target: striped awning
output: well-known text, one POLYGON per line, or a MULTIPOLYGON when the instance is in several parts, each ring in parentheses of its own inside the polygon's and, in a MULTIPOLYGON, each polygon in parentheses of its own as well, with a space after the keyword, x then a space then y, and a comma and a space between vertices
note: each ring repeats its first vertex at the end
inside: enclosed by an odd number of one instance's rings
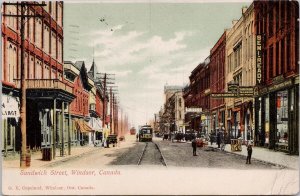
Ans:
POLYGON ((77 130, 80 130, 80 132, 85 133, 91 132, 95 131, 85 122, 80 120, 75 120, 75 125, 77 130))

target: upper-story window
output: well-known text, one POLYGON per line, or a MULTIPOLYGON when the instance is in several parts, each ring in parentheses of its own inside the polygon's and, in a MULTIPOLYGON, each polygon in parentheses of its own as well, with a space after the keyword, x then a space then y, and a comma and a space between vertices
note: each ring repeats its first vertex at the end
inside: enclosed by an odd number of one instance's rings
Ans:
POLYGON ((51 4, 51 15, 54 20, 56 20, 56 4, 57 2, 56 1, 52 1, 51 4))
POLYGON ((62 27, 62 26, 63 17, 62 19, 63 11, 62 3, 58 2, 57 7, 57 21, 58 25, 62 27))
POLYGON ((50 51, 49 40, 50 42, 49 37, 50 29, 45 23, 44 26, 44 30, 43 28, 44 32, 44 50, 48 55, 50 51))
MULTIPOLYGON (((16 31, 17 30, 16 25, 17 25, 17 21, 16 17, 10 17, 6 16, 6 22, 7 26, 16 31)), ((4 8, 6 9, 6 14, 14 15, 17 14, 17 7, 12 5, 8 5, 4 8)))
POLYGON ((53 31, 51 34, 51 56, 56 59, 57 58, 56 53, 56 35, 53 31))
POLYGON ((242 59, 242 45, 240 42, 234 49, 234 69, 235 69, 241 65, 242 59))
POLYGON ((179 98, 179 107, 182 107, 182 100, 183 99, 179 98))
POLYGON ((35 42, 38 48, 39 47, 41 50, 42 48, 42 23, 41 19, 37 18, 36 17, 35 26, 35 34, 34 32, 35 38, 35 42))

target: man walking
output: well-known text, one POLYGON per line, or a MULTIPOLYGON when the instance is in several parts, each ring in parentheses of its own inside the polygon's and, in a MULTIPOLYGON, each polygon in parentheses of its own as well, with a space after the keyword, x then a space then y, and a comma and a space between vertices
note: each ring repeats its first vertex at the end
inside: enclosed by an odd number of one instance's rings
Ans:
POLYGON ((251 164, 252 149, 252 145, 251 141, 250 141, 247 146, 247 150, 248 156, 247 157, 246 164, 251 164))
POLYGON ((193 156, 197 156, 196 151, 196 146, 197 148, 196 141, 194 138, 192 141, 193 155, 193 156))
POLYGON ((218 148, 220 148, 221 138, 221 134, 219 130, 217 133, 217 140, 218 148))

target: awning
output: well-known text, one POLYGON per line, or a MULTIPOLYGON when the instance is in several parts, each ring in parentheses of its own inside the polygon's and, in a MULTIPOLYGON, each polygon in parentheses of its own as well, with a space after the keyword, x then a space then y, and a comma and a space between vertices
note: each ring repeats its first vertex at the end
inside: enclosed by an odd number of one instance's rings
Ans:
POLYGON ((96 118, 92 117, 89 121, 89 126, 95 131, 102 132, 102 124, 100 120, 96 118))
POLYGON ((93 132, 93 130, 86 122, 78 120, 75 120, 76 129, 83 133, 93 132))

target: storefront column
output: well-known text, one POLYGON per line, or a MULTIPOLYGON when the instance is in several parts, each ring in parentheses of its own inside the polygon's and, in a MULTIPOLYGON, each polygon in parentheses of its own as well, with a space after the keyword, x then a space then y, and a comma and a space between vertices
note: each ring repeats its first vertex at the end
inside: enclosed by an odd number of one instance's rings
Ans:
POLYGON ((71 119, 70 108, 70 104, 69 102, 67 108, 68 106, 68 126, 69 124, 68 129, 68 155, 71 155, 71 119))
POLYGON ((7 124, 7 119, 4 119, 4 123, 3 121, 4 125, 4 153, 5 151, 4 156, 7 156, 7 131, 8 125, 7 127, 8 122, 7 124))
POLYGON ((56 153, 56 122, 57 124, 56 117, 56 98, 54 98, 53 107, 53 130, 52 139, 53 137, 52 151, 53 159, 55 159, 56 153))
POLYGON ((260 143, 261 137, 259 131, 259 118, 260 102, 258 96, 256 99, 255 97, 254 104, 254 124, 255 122, 254 127, 255 125, 254 130, 255 128, 254 142, 255 146, 259 146, 259 141, 260 143))
POLYGON ((64 156, 64 102, 62 102, 61 111, 61 145, 60 152, 60 156, 64 156))
POLYGON ((298 114, 299 110, 298 105, 295 105, 295 103, 298 103, 299 99, 298 90, 295 89, 297 88, 293 88, 289 90, 288 95, 288 110, 289 118, 288 116, 289 121, 288 126, 288 138, 289 154, 298 154, 298 135, 299 137, 298 130, 299 123, 298 118, 298 114))
POLYGON ((269 127, 269 149, 274 149, 275 147, 276 139, 277 121, 277 114, 276 97, 276 93, 270 93, 269 96, 269 110, 270 114, 269 127))

